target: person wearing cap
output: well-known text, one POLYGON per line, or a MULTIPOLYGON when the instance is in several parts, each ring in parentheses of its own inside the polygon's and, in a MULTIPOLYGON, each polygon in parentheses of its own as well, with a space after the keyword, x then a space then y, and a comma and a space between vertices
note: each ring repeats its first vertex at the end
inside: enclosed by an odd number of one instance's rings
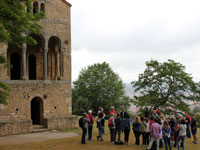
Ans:
POLYGON ((92 135, 93 127, 94 119, 92 115, 92 110, 89 110, 88 113, 88 117, 90 121, 89 120, 88 127, 88 140, 92 140, 92 135))

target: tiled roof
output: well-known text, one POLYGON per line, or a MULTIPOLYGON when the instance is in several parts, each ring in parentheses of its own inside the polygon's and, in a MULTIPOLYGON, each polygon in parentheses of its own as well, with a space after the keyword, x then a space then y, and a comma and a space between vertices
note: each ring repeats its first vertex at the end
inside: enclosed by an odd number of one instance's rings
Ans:
POLYGON ((62 1, 66 4, 71 7, 72 5, 68 2, 65 0, 60 0, 62 1))

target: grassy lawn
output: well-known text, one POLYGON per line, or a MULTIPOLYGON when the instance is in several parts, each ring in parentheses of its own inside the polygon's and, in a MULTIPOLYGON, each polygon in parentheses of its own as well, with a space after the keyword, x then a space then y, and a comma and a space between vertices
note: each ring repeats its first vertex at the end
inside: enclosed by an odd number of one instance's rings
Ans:
MULTIPOLYGON (((106 133, 104 136, 104 140, 103 142, 99 141, 96 140, 97 133, 97 129, 95 127, 93 134, 93 140, 91 141, 87 141, 88 143, 84 145, 80 143, 81 137, 81 131, 80 129, 62 130, 60 131, 63 132, 75 132, 80 134, 80 136, 76 137, 69 138, 56 140, 51 140, 39 143, 30 143, 19 145, 10 145, 0 146, 0 150, 80 150, 78 149, 85 150, 132 150, 143 150, 147 147, 145 146, 138 146, 134 145, 135 140, 132 130, 130 134, 129 145, 115 145, 109 142, 109 133, 108 129, 106 129, 106 133)), ((186 139, 186 145, 185 150, 200 150, 200 141, 199 139, 198 142, 199 144, 196 145, 192 143, 192 138, 190 139, 186 139)), ((200 128, 198 131, 198 136, 200 140, 200 130, 200 128)), ((173 150, 177 149, 178 148, 173 148, 173 150)), ((163 150, 164 150, 164 148, 160 149, 163 150)), ((123 134, 122 137, 124 137, 123 134)))

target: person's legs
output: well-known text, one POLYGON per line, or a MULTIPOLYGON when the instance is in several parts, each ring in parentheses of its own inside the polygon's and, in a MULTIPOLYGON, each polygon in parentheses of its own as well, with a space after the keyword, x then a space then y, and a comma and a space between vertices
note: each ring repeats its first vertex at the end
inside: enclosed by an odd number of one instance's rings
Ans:
POLYGON ((178 146, 178 150, 180 150, 180 143, 179 145, 181 138, 181 136, 179 136, 177 142, 178 146))
POLYGON ((83 128, 82 131, 83 131, 81 143, 84 144, 86 144, 86 138, 87 132, 87 128, 83 128))
POLYGON ((120 141, 121 137, 121 131, 119 129, 118 134, 118 141, 120 141))
POLYGON ((132 131, 134 132, 135 140, 135 145, 136 143, 136 139, 137 141, 136 135, 137 135, 136 131, 132 131))
POLYGON ((147 132, 147 146, 149 144, 150 138, 150 132, 147 132))
POLYGON ((142 132, 142 136, 143 142, 142 140, 143 145, 147 145, 146 144, 145 132, 142 132))
POLYGON ((139 145, 140 143, 140 132, 138 131, 136 131, 136 144, 139 145))
POLYGON ((184 148, 185 146, 185 136, 183 136, 182 139, 182 150, 186 149, 184 148))
POLYGON ((186 134, 188 138, 191 138, 190 125, 189 123, 185 125, 187 125, 186 132, 186 134))
POLYGON ((165 145, 165 150, 168 150, 168 143, 167 136, 163 136, 163 138, 165 145))
POLYGON ((156 139, 157 149, 158 150, 159 150, 159 147, 160 139, 156 139))
POLYGON ((151 138, 147 149, 150 150, 152 146, 152 145, 155 140, 152 136, 151 138))
POLYGON ((171 146, 171 142, 169 137, 167 137, 168 146, 170 150, 172 149, 171 146))
POLYGON ((91 140, 92 139, 92 135, 93 125, 89 125, 88 128, 88 140, 91 140))

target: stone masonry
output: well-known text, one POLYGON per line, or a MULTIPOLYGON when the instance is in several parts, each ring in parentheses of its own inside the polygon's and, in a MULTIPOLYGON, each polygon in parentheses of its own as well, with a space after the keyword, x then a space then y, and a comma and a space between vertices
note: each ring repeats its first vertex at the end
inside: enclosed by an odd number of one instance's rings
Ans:
POLYGON ((45 18, 41 22, 43 29, 40 35, 31 35, 36 40, 38 44, 34 46, 24 43, 22 48, 10 47, 6 44, 0 43, 0 54, 6 57, 11 66, 7 68, 0 64, 0 82, 6 83, 10 89, 10 95, 8 101, 8 105, 0 105, 0 136, 5 136, 13 134, 26 133, 32 132, 34 125, 41 125, 45 128, 50 129, 73 128, 78 126, 77 121, 77 117, 72 116, 72 101, 71 93, 72 95, 71 84, 71 23, 70 12, 71 4, 64 0, 37 0, 33 2, 33 8, 32 13, 39 11, 45 11, 45 18))

